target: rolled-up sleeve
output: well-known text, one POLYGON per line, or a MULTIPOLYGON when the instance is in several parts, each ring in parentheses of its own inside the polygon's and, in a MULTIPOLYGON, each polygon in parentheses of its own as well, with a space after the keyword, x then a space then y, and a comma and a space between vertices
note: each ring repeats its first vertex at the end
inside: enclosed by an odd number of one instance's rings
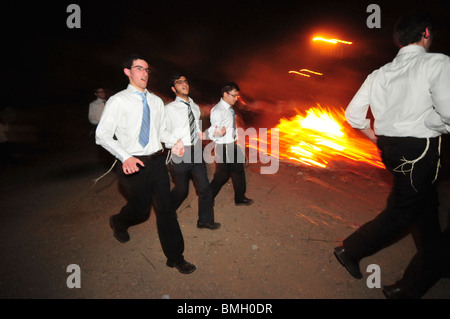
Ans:
POLYGON ((364 82, 351 101, 348 106, 345 112, 345 116, 348 123, 352 127, 360 130, 369 128, 371 124, 371 120, 367 119, 367 114, 369 107, 369 76, 364 82))
POLYGON ((429 79, 430 89, 432 99, 435 113, 430 114, 426 120, 427 127, 442 133, 450 133, 450 57, 444 55, 440 55, 439 63, 436 63, 433 71, 429 79))

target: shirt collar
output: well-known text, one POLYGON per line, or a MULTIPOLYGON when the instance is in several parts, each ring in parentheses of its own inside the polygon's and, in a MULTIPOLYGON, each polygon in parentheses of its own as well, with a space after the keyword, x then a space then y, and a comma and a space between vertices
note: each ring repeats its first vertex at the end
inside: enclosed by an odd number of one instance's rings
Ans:
POLYGON ((400 49, 397 55, 399 55, 411 53, 426 53, 426 52, 425 48, 419 45, 410 44, 410 45, 405 46, 400 49))
POLYGON ((226 108, 231 108, 231 105, 224 101, 222 97, 220 101, 226 108))
POLYGON ((175 101, 187 103, 191 104, 193 101, 189 96, 188 98, 188 102, 187 102, 183 99, 178 96, 176 96, 175 101))
POLYGON ((129 83, 127 89, 130 93, 134 94, 139 92, 140 93, 145 93, 143 94, 147 95, 149 91, 146 88, 144 92, 143 92, 137 89, 137 88, 130 84, 129 83))

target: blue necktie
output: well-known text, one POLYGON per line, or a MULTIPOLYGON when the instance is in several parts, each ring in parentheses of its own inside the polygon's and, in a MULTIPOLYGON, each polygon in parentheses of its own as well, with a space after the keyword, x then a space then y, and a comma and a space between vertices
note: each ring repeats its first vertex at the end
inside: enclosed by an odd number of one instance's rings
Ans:
POLYGON ((150 112, 148 104, 146 98, 146 94, 141 92, 137 93, 142 96, 143 102, 143 114, 140 133, 139 136, 139 142, 142 147, 144 147, 148 144, 149 140, 150 128, 150 112))

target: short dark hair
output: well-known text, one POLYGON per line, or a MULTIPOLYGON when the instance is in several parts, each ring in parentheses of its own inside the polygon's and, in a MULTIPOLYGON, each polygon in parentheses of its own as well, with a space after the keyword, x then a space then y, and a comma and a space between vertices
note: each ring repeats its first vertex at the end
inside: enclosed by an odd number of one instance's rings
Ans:
POLYGON ((240 91, 240 89, 238 85, 234 82, 229 82, 225 84, 221 90, 222 97, 225 92, 228 93, 233 90, 240 91))
POLYGON ((131 69, 132 65, 133 65, 134 61, 139 59, 142 60, 147 61, 146 58, 141 55, 137 54, 131 54, 127 56, 127 57, 123 63, 123 68, 130 69, 131 69))
POLYGON ((174 87, 175 86, 175 82, 181 78, 183 76, 185 76, 180 74, 177 74, 173 75, 170 79, 170 87, 174 87))
POLYGON ((401 17, 396 23, 394 29, 394 40, 398 46, 405 46, 420 41, 424 32, 427 27, 431 30, 433 23, 433 19, 425 12, 418 11, 414 11, 407 14, 401 17))

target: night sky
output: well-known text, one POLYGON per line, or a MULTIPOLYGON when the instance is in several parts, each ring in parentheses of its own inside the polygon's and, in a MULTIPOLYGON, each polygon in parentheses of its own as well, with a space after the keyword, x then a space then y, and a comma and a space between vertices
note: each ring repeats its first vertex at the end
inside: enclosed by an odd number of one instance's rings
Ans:
POLYGON ((199 103, 212 104, 218 101, 222 84, 233 79, 240 85, 243 98, 251 104, 259 100, 269 104, 284 101, 297 100, 304 104, 320 103, 345 107, 368 73, 393 59, 398 50, 392 40, 392 29, 396 19, 410 10, 423 9, 432 14, 440 24, 432 51, 450 54, 450 2, 441 0, 421 1, 343 1, 198 1, 60 1, 47 4, 37 1, 30 4, 15 3, 4 8, 3 28, 6 71, 4 79, 12 101, 8 106, 15 108, 63 103, 85 107, 94 97, 92 93, 99 85, 115 93, 124 89, 128 83, 121 66, 127 53, 139 53, 147 57, 152 69, 148 89, 162 96, 172 98, 167 81, 173 73, 184 73, 191 81, 191 96, 199 103), (312 37, 318 33, 353 42, 352 46, 319 47, 311 42, 312 37), (70 3, 77 3, 81 9, 81 29, 69 29, 65 22, 70 15, 66 10, 70 3), (377 3, 381 9, 381 28, 368 29, 366 20, 370 14, 365 11, 370 3, 377 3), (321 79, 302 80, 287 71, 302 69, 316 70, 325 74, 321 79))

